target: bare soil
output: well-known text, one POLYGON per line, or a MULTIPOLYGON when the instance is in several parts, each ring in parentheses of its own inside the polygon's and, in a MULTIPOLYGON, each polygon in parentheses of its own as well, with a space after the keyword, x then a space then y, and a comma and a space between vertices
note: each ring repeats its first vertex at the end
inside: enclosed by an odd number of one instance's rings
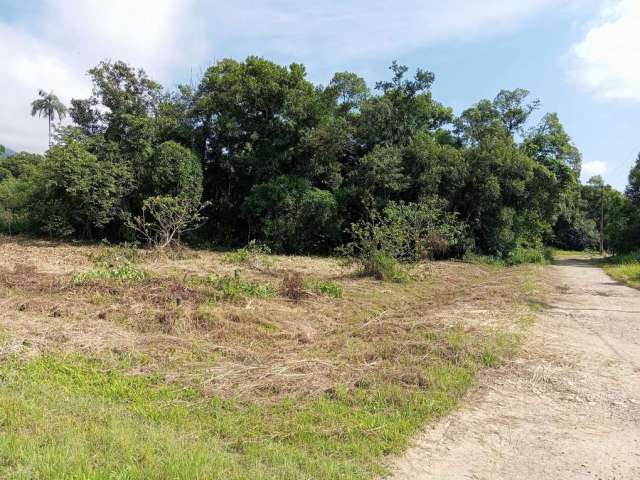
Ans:
POLYGON ((494 479, 583 479, 620 480, 640 478, 640 292, 610 279, 592 260, 564 259, 548 269, 548 278, 552 291, 525 343, 520 357, 499 370, 484 374, 462 408, 425 432, 396 464, 393 479, 483 480, 494 479))

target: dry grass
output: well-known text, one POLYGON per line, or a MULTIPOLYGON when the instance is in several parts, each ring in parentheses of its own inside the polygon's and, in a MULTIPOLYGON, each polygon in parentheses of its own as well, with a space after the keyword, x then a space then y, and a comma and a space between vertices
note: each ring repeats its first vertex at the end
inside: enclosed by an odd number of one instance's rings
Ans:
POLYGON ((539 267, 525 266, 505 270, 454 262, 442 262, 418 267, 412 274, 417 280, 401 286, 358 277, 334 259, 320 258, 272 256, 273 267, 267 272, 228 263, 220 253, 189 251, 178 256, 141 255, 136 266, 150 275, 140 282, 94 281, 77 285, 70 281, 73 274, 91 269, 93 259, 109 247, 73 245, 2 238, 0 245, 0 286, 3 294, 0 324, 13 342, 22 342, 35 352, 81 352, 89 356, 127 358, 133 371, 155 372, 176 383, 192 386, 207 394, 270 402, 286 397, 317 396, 338 385, 389 384, 424 388, 420 369, 442 355, 459 355, 441 333, 458 330, 472 336, 482 336, 488 327, 509 331, 519 328, 514 320, 525 311, 527 298, 534 294, 532 282, 539 267), (234 275, 279 289, 281 294, 274 299, 244 298, 234 302, 212 299, 210 292, 192 280, 208 275, 234 275), (336 282, 345 292, 342 299, 304 293, 301 276, 336 282))

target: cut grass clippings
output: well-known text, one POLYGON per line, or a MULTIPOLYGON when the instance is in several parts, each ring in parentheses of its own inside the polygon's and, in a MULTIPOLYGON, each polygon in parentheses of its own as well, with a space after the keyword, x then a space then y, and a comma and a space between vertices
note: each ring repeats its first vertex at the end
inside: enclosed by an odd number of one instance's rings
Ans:
MULTIPOLYGON (((452 353, 455 363, 444 359, 424 368, 422 374, 427 388, 405 388, 381 385, 366 387, 337 387, 315 399, 306 402, 285 400, 272 405, 230 402, 214 397, 204 397, 195 390, 164 383, 159 377, 126 375, 118 368, 79 356, 47 356, 29 360, 11 358, 3 361, 0 370, 0 424, 4 432, 0 440, 0 476, 9 479, 45 478, 210 479, 299 479, 366 479, 384 473, 383 457, 400 452, 422 425, 450 411, 472 383, 475 371, 483 365, 493 365, 504 353, 497 344, 485 344, 480 350, 452 353)), ((466 341, 456 333, 453 346, 466 341)))

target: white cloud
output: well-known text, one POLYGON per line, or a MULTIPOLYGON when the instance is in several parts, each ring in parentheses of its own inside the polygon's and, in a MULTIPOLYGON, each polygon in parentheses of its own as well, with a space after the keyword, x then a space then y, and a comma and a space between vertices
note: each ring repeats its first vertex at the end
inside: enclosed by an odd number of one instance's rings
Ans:
POLYGON ((81 72, 68 63, 57 49, 53 48, 18 29, 0 23, 0 57, 3 63, 3 72, 0 76, 0 92, 2 97, 0 103, 0 142, 15 150, 41 151, 46 147, 48 140, 46 120, 30 117, 30 103, 36 96, 38 89, 55 89, 55 93, 67 104, 73 96, 80 96, 88 94, 90 90, 81 72))
POLYGON ((573 65, 572 78, 580 85, 605 98, 640 100, 640 0, 608 0, 603 7, 599 19, 588 31, 584 39, 572 48, 573 65))
POLYGON ((8 22, 0 20, 0 54, 4 71, 0 78, 0 141, 13 149, 43 151, 47 146, 46 121, 29 117, 29 105, 39 88, 54 90, 67 104, 71 97, 86 97, 90 87, 84 73, 102 59, 120 59, 147 70, 151 76, 171 86, 177 71, 182 77, 193 66, 204 68, 217 58, 255 54, 276 57, 285 61, 301 61, 319 70, 327 71, 355 60, 372 60, 380 57, 395 58, 410 50, 449 41, 466 40, 515 29, 525 20, 546 10, 574 4, 577 0, 530 0, 523 2, 508 0, 396 0, 353 0, 331 1, 265 0, 249 2, 227 2, 219 0, 22 0, 35 3, 32 16, 8 22))
POLYGON ((107 2, 99 0, 44 0, 37 17, 31 18, 28 25, 10 24, 0 21, 0 56, 4 70, 0 78, 0 142, 15 150, 43 151, 48 144, 47 121, 30 117, 30 102, 36 97, 38 89, 53 90, 67 106, 72 98, 83 98, 90 94, 90 84, 85 72, 104 58, 120 59, 146 69, 154 77, 166 81, 171 80, 171 70, 183 61, 188 63, 198 55, 197 43, 192 50, 182 42, 186 35, 198 35, 185 12, 193 13, 192 0, 111 0, 107 2))
POLYGON ((606 163, 601 161, 592 161, 582 164, 582 170, 583 176, 587 178, 597 175, 603 175, 607 172, 608 168, 606 163))

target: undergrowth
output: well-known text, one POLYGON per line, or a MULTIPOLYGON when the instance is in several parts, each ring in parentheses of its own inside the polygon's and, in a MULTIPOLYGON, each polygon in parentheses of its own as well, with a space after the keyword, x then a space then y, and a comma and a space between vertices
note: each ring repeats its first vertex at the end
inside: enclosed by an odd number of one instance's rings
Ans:
POLYGON ((520 265, 523 264, 550 264, 553 260, 553 250, 549 248, 535 248, 517 247, 505 257, 478 254, 473 252, 466 252, 463 260, 469 263, 494 266, 499 267, 520 265))

